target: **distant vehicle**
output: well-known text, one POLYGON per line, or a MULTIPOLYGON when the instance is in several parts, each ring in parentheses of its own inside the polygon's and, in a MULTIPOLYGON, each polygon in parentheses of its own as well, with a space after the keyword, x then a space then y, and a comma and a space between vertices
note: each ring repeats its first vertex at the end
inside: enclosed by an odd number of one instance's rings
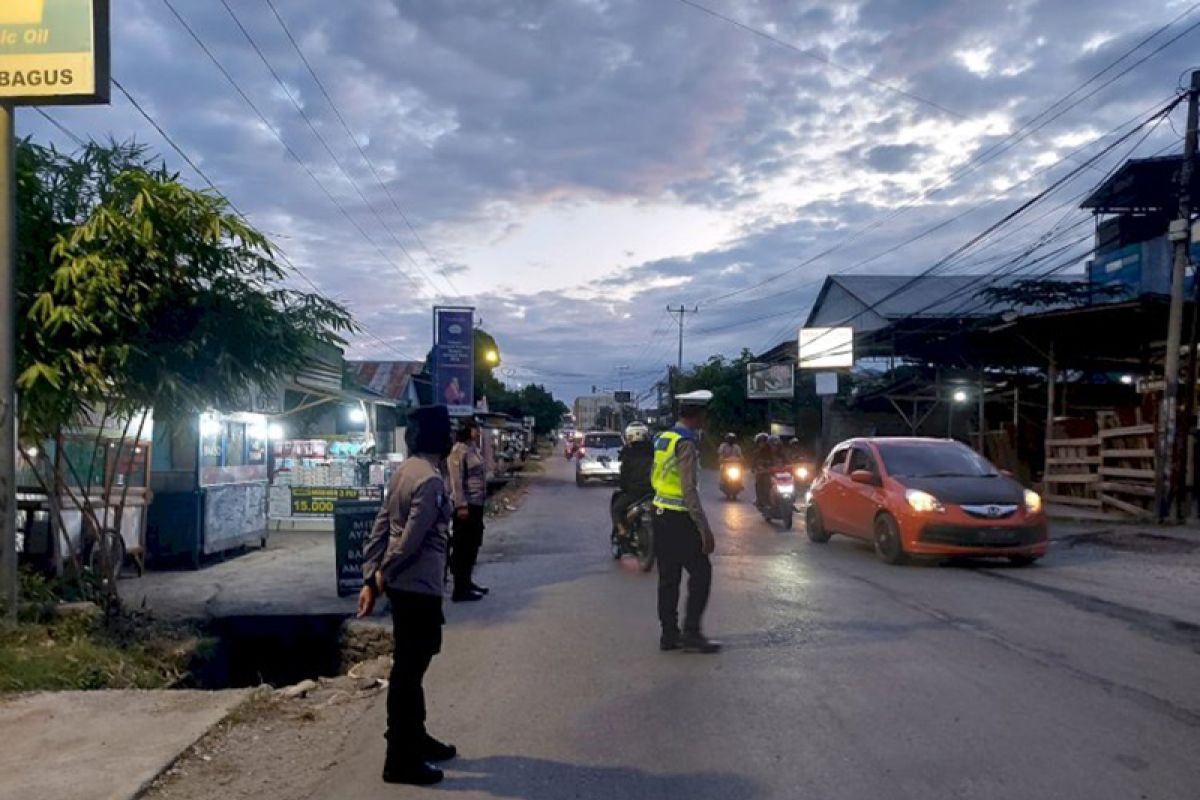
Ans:
POLYGON ((775 520, 781 522, 785 530, 791 531, 794 521, 796 493, 794 468, 785 465, 769 469, 771 481, 768 503, 759 509, 765 519, 769 522, 775 520))
POLYGON ((744 489, 744 465, 741 459, 727 459, 720 464, 720 478, 719 482, 721 491, 728 500, 735 501, 744 489))
POLYGON ((614 482, 620 477, 620 451, 624 444, 622 434, 615 432, 589 432, 584 435, 581 445, 576 448, 574 455, 576 459, 576 484, 583 487, 588 480, 598 480, 614 482))
POLYGON ((965 445, 949 440, 910 438, 870 438, 848 440, 833 449, 812 487, 806 518, 809 539, 822 544, 833 534, 838 533, 872 542, 880 559, 895 565, 912 556, 939 556, 1006 557, 1016 565, 1028 565, 1045 555, 1048 545, 1048 527, 1040 495, 1025 488, 965 445))

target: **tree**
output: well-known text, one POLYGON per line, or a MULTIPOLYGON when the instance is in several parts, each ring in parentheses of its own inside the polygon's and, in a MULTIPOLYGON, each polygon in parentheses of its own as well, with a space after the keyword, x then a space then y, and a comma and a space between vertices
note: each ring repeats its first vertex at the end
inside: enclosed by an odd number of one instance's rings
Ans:
POLYGON ((1066 308, 1087 305, 1098 300, 1108 300, 1118 298, 1125 292, 1122 286, 1095 286, 1088 282, 1034 278, 1022 280, 1009 284, 984 288, 977 294, 996 304, 1008 306, 1015 309, 1025 309, 1066 308))
MULTIPOLYGON (((254 385, 270 387, 302 366, 313 346, 343 343, 342 335, 355 329, 347 310, 321 296, 279 287, 285 273, 268 241, 215 193, 190 189, 138 144, 88 144, 73 156, 26 140, 18 146, 18 384, 21 451, 53 503, 65 492, 97 533, 104 528, 91 497, 92 469, 69 461, 62 466, 74 481, 64 481, 58 460, 66 454, 61 446, 54 448, 56 464, 38 463, 28 455, 33 446, 49 441, 61 445, 63 431, 96 418, 126 420, 117 451, 119 464, 131 424, 147 408, 164 420, 220 405, 254 385)), ((117 528, 126 495, 123 489, 116 514, 117 528)), ((102 496, 112 493, 110 474, 102 496)))

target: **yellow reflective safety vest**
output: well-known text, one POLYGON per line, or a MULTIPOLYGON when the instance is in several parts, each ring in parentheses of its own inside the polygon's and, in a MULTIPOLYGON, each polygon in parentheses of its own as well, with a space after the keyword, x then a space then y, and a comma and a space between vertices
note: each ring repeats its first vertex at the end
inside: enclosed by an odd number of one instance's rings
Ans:
POLYGON ((654 465, 651 478, 655 495, 653 504, 656 508, 673 511, 687 512, 684 501, 684 489, 677 459, 676 449, 679 442, 686 438, 695 441, 694 433, 680 427, 661 433, 654 441, 654 465))

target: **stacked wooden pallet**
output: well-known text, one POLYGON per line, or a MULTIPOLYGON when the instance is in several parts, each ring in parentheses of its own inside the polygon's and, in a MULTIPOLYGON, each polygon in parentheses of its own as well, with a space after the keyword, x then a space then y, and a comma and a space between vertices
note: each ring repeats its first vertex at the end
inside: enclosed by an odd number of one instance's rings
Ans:
POLYGON ((1154 496, 1155 452, 1155 432, 1153 424, 1103 430, 1099 432, 1101 464, 1099 469, 1100 481, 1096 484, 1097 496, 1103 510, 1117 512, 1135 519, 1149 519, 1153 517, 1151 507, 1154 496))
MULTIPOLYGON (((1100 470, 1101 462, 1101 439, 1097 437, 1085 438, 1048 440, 1046 466, 1044 477, 1046 503, 1058 506, 1070 506, 1073 513, 1077 511, 1088 511, 1098 514, 1102 512, 1101 501, 1097 495, 1097 487, 1101 480, 1100 470)), ((1075 514, 1085 516, 1092 514, 1075 514)))

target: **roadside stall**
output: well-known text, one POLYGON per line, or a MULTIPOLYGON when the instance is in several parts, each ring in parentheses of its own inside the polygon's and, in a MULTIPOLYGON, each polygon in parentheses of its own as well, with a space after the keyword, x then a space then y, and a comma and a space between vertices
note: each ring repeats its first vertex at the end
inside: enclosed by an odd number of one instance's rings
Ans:
POLYGON ((267 512, 268 460, 270 424, 268 415, 259 412, 209 410, 187 416, 183 421, 155 427, 152 486, 155 497, 148 514, 148 552, 153 560, 183 560, 197 568, 203 557, 254 544, 265 546, 268 537, 267 512))
POLYGON ((334 507, 338 501, 379 500, 387 483, 404 456, 394 451, 395 433, 395 414, 392 402, 361 391, 326 388, 323 392, 288 390, 285 399, 286 410, 275 419, 271 453, 270 526, 275 530, 334 530, 334 507))
POLYGON ((57 467, 61 491, 58 501, 64 532, 59 532, 53 521, 47 493, 23 459, 18 460, 17 522, 22 559, 54 572, 60 571, 64 535, 74 553, 88 560, 94 540, 83 535, 88 522, 80 505, 90 504, 103 531, 119 532, 119 540, 109 544, 118 562, 131 557, 140 574, 144 571, 146 547, 147 511, 154 494, 150 490, 153 419, 150 411, 129 420, 94 416, 90 423, 64 432, 58 442, 47 442, 40 448, 28 448, 25 454, 37 463, 40 474, 48 477, 57 467))

